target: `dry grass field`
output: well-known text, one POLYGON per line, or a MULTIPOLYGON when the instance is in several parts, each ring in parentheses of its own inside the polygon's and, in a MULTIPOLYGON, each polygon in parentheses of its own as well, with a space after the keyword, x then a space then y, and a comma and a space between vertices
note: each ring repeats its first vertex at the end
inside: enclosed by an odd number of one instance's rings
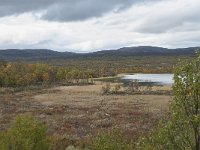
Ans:
MULTIPOLYGON (((168 104, 171 98, 171 95, 125 95, 127 94, 119 95, 112 94, 108 95, 104 95, 101 93, 102 83, 97 83, 96 85, 78 86, 62 86, 35 91, 26 91, 15 93, 1 94, 0 101, 0 130, 3 130, 9 127, 15 116, 22 114, 30 114, 43 121, 49 126, 48 131, 51 135, 73 139, 83 139, 92 134, 95 134, 101 130, 108 130, 116 126, 122 130, 128 137, 137 138, 140 133, 140 135, 149 131, 168 109, 168 104)), ((151 89, 157 90, 160 88, 163 90, 169 90, 170 87, 154 87, 151 89)))

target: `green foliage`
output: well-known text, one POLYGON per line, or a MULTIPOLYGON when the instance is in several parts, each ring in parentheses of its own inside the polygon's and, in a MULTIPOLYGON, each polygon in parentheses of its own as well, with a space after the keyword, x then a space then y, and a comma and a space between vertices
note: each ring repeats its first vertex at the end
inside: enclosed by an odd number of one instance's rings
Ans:
POLYGON ((100 133, 97 137, 93 138, 92 139, 91 145, 90 145, 89 149, 94 150, 131 150, 133 149, 133 145, 132 142, 130 142, 124 138, 124 137, 120 131, 116 129, 114 129, 114 130, 107 133, 105 132, 100 133))
POLYGON ((50 141, 48 137, 47 136, 47 127, 42 123, 36 120, 35 120, 31 117, 24 117, 20 116, 22 117, 17 117, 15 122, 13 126, 8 130, 6 132, 0 133, 0 150, 48 150, 50 147, 50 141))
POLYGON ((153 131, 150 136, 141 140, 138 144, 138 149, 159 150, 167 149, 172 150, 200 150, 200 54, 199 57, 191 62, 183 63, 175 70, 174 80, 175 82, 173 88, 174 94, 174 98, 170 106, 170 118, 166 121, 159 124, 158 128, 153 131))

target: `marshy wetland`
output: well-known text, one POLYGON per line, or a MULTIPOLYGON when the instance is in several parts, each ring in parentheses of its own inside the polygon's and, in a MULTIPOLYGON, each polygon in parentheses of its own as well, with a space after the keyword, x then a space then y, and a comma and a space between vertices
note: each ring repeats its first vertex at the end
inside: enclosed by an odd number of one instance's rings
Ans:
POLYGON ((148 133, 158 121, 167 111, 169 102, 172 96, 168 93, 171 91, 171 85, 151 85, 151 92, 147 91, 146 85, 139 86, 141 92, 131 93, 126 91, 129 85, 125 84, 122 74, 117 77, 109 78, 105 78, 106 82, 102 81, 94 81, 94 83, 90 85, 74 86, 55 86, 46 88, 31 90, 26 90, 18 92, 14 92, 4 89, 4 94, 1 94, 0 130, 2 131, 9 128, 14 118, 18 115, 31 115, 46 123, 48 126, 48 133, 62 139, 76 141, 88 141, 88 136, 91 135, 95 136, 100 132, 110 130, 117 126, 127 138, 136 139, 141 135, 148 133), (115 93, 106 94, 102 92, 102 87, 109 83, 111 91, 115 89, 116 85, 121 85, 116 94, 115 93), (117 79, 122 79, 120 80, 111 82, 106 79, 117 79), (165 91, 161 95, 158 91, 165 91))

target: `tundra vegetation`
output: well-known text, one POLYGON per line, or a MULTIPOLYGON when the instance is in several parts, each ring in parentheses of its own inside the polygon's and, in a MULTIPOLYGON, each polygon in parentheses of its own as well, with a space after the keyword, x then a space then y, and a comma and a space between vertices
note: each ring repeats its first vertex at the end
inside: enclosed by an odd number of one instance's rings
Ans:
MULTIPOLYGON (((141 133, 140 138, 132 138, 119 130, 110 128, 109 132, 103 131, 98 134, 92 134, 85 143, 77 144, 72 142, 63 146, 61 145, 65 143, 65 137, 60 141, 56 141, 55 135, 49 135, 47 126, 42 122, 32 117, 27 117, 20 116, 16 118, 14 123, 7 129, 0 131, 0 149, 5 150, 37 150, 58 149, 58 147, 63 147, 59 149, 66 149, 67 146, 74 145, 70 147, 76 150, 75 146, 79 147, 79 149, 100 150, 113 150, 117 149, 124 150, 134 149, 149 150, 176 149, 200 150, 200 56, 194 60, 186 63, 181 62, 181 64, 177 66, 175 70, 173 90, 174 97, 170 104, 169 112, 164 117, 152 131, 151 131, 145 136, 141 133)), ((85 84, 92 83, 91 78, 104 76, 106 71, 101 74, 96 74, 96 71, 85 70, 81 69, 61 66, 53 66, 45 64, 10 63, 2 62, 0 65, 0 87, 12 87, 54 83, 59 82, 63 83, 64 82, 70 85, 85 84)), ((105 99, 110 93, 115 94, 120 93, 121 87, 119 84, 115 84, 113 88, 108 82, 102 87, 102 91, 106 94, 101 103, 105 103, 105 99)), ((56 117, 64 111, 66 112, 77 111, 75 106, 71 111, 69 106, 65 106, 53 107, 46 112, 48 116, 52 116, 53 109, 56 109, 56 117)), ((130 93, 141 92, 140 87, 136 81, 130 85, 127 89, 130 93)), ((105 126, 110 127, 110 120, 103 120, 106 122, 97 122, 96 126, 104 127, 105 126)), ((133 119, 136 119, 141 113, 148 118, 151 116, 145 112, 137 112, 133 119)), ((115 109, 113 114, 95 114, 101 117, 106 116, 111 117, 111 115, 118 115, 115 109)), ((82 106, 81 112, 85 111, 88 113, 94 114, 93 110, 90 111, 82 106)), ((129 117, 134 115, 130 108, 126 117, 129 117)), ((70 126, 65 126, 65 123, 61 129, 67 132, 66 128, 73 128, 70 126)), ((79 122, 68 119, 77 127, 79 122)), ((141 104, 134 104, 135 108, 139 108, 141 104)), ((86 121, 79 119, 80 123, 84 124, 86 121)), ((119 102, 120 107, 124 107, 126 106, 119 102)), ((103 107, 98 106, 98 108, 99 112, 103 107)), ((5 103, 13 104, 7 101, 6 100, 5 103)), ((146 89, 151 90, 151 86, 146 89)), ((41 114, 41 118, 46 119, 41 114)), ((145 122, 146 118, 141 118, 145 122)), ((130 124, 125 128, 130 128, 130 124)), ((16 106, 14 104, 13 109, 14 110, 16 106)), ((91 121, 88 116, 87 120, 91 121)), ((74 116, 77 112, 73 112, 74 116)), ((66 119, 63 116, 62 119, 66 119)), ((18 96, 17 94, 13 96, 18 96)), ((80 115, 76 117, 81 117, 80 115)))

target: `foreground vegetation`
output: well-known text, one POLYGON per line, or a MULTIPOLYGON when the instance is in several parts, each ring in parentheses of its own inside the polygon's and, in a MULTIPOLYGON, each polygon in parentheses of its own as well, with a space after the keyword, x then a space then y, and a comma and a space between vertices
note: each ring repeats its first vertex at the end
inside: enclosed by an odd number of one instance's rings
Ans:
MULTIPOLYGON (((108 132, 109 133, 103 132, 92 136, 88 143, 80 148, 86 149, 97 150, 113 150, 117 149, 124 150, 134 149, 149 150, 160 150, 164 149, 175 150, 180 149, 195 150, 199 150, 200 142, 200 98, 200 57, 195 60, 179 66, 175 72, 175 83, 173 88, 174 94, 174 98, 170 105, 170 111, 166 118, 160 122, 158 126, 147 136, 142 137, 139 141, 133 141, 128 139, 122 132, 115 130, 108 132)), ((11 127, 11 128, 0 133, 0 149, 5 150, 24 150, 39 149, 43 150, 50 149, 59 149, 55 147, 55 142, 53 137, 48 136, 47 131, 47 127, 42 123, 30 117, 18 117, 15 122, 11 127)), ((58 107, 55 113, 62 113, 62 109, 70 109, 66 107, 62 108, 58 107)), ((120 86, 115 86, 113 93, 118 92, 120 86)), ((109 86, 105 86, 102 90, 108 91, 109 86)), ((107 121, 103 126, 110 126, 107 121)), ((48 115, 52 116, 52 112, 48 112, 48 115)), ((134 88, 129 90, 135 91, 138 90, 134 88)), ((7 63, 4 67, 6 68, 8 65, 7 63)), ((90 113, 88 109, 86 113, 90 113)), ((128 114, 132 117, 134 115, 128 114)), ((18 74, 17 70, 15 73, 18 74)), ((50 68, 52 67, 46 65, 50 68)), ((75 122, 76 126, 78 124, 75 122)))
POLYGON ((136 149, 149 150, 153 149, 159 150, 163 149, 176 150, 200 150, 200 56, 195 60, 191 62, 184 63, 176 69, 174 78, 175 82, 173 89, 174 91, 174 98, 171 103, 169 119, 167 120, 163 120, 155 130, 151 133, 150 137, 144 139, 139 143, 139 147, 136 149))
POLYGON ((15 122, 11 128, 5 132, 0 133, 0 149, 3 150, 48 150, 50 147, 51 142, 49 137, 47 135, 47 126, 40 122, 36 120, 35 121, 32 117, 26 116, 28 117, 22 116, 18 116, 20 117, 17 117, 15 122))

